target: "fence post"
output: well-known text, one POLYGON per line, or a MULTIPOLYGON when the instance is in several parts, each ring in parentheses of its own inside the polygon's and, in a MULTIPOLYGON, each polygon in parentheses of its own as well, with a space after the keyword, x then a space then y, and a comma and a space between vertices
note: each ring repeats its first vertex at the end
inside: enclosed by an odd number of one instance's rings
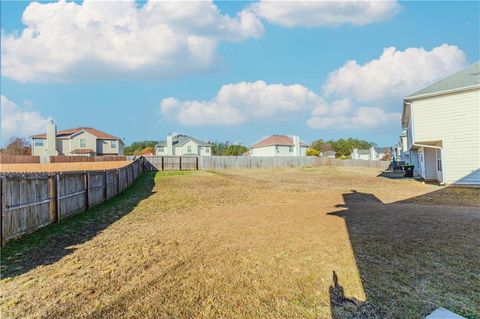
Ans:
POLYGON ((120 169, 118 169, 116 170, 117 180, 117 195, 120 194, 120 169))
POLYGON ((164 171, 164 156, 161 156, 161 170, 164 171))
POLYGON ((199 158, 197 155, 196 160, 196 167, 195 167, 197 171, 199 168, 199 158))
POLYGON ((182 156, 180 156, 179 159, 179 169, 181 172, 182 168, 182 156))
POLYGON ((107 172, 108 171, 104 170, 104 199, 106 202, 107 198, 108 191, 107 176, 107 172))
POLYGON ((4 176, 0 176, 0 227, 0 243, 2 247, 3 247, 5 243, 4 240, 4 233, 3 226, 4 214, 6 214, 6 177, 4 176))
POLYGON ((57 194, 56 196, 57 191, 55 173, 54 175, 50 175, 48 178, 49 182, 49 188, 50 208, 50 219, 52 223, 56 223, 57 221, 57 194))
POLYGON ((89 195, 90 190, 89 185, 89 174, 88 172, 84 172, 85 176, 85 181, 86 199, 86 209, 89 210, 90 208, 90 193, 89 195))
POLYGON ((61 201, 60 192, 60 174, 55 174, 55 178, 56 180, 55 184, 56 190, 55 194, 56 196, 55 200, 56 202, 56 219, 57 223, 59 223, 61 219, 61 212, 60 199, 61 201))

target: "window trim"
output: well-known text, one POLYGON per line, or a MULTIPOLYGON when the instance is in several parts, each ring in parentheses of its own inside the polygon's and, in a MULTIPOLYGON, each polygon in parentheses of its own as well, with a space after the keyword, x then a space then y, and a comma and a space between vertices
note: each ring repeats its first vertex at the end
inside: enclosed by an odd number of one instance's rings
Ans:
POLYGON ((86 139, 80 139, 79 144, 80 148, 86 148, 87 142, 86 144, 86 139), (82 141, 84 141, 84 145, 82 147, 82 141))

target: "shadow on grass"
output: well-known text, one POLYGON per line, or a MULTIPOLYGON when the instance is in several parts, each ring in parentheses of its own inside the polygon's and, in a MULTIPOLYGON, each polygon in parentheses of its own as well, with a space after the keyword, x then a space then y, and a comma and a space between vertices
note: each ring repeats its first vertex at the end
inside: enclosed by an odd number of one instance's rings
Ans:
POLYGON ((7 243, 2 249, 1 260, 1 278, 13 277, 24 273, 38 266, 52 264, 75 250, 71 247, 85 242, 134 209, 140 201, 150 196, 155 183, 155 172, 144 171, 130 188, 122 193, 91 209, 66 219, 58 224, 52 224, 33 233, 7 243))
POLYGON ((363 302, 345 297, 341 286, 342 278, 336 278, 336 273, 330 290, 331 310, 333 318, 423 318, 438 307, 444 307, 468 318, 475 318, 480 312, 478 297, 480 290, 480 278, 478 274, 478 262, 480 258, 480 213, 477 207, 468 207, 448 206, 437 204, 425 204, 427 195, 428 201, 444 195, 450 191, 442 188, 438 193, 434 192, 404 201, 387 204, 383 203, 372 194, 355 192, 343 194, 345 205, 337 206, 346 209, 330 213, 345 220, 354 254, 367 299, 363 302))

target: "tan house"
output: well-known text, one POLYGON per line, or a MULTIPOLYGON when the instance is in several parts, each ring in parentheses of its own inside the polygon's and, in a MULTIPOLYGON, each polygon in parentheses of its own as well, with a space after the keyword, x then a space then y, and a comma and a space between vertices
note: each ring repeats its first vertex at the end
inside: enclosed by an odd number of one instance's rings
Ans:
POLYGON ((82 127, 58 131, 58 133, 55 125, 52 120, 47 126, 47 133, 32 136, 32 155, 36 156, 75 155, 93 156, 112 155, 123 155, 124 147, 123 141, 117 137, 90 127, 82 127))
POLYGON ((407 134, 407 148, 410 153, 409 162, 415 166, 414 174, 424 179, 446 184, 480 185, 480 61, 467 68, 405 98, 403 108, 402 125, 407 134))

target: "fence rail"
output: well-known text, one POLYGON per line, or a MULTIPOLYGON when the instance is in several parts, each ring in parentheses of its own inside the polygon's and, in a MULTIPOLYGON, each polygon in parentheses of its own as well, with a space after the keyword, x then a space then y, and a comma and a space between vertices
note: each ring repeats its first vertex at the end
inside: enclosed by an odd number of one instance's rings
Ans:
POLYGON ((40 228, 59 221, 77 213, 84 211, 104 201, 117 195, 133 184, 143 169, 143 158, 139 158, 123 168, 98 171, 87 171, 52 173, 4 173, 0 175, 1 211, 0 233, 2 245, 8 241, 34 231, 40 228))

